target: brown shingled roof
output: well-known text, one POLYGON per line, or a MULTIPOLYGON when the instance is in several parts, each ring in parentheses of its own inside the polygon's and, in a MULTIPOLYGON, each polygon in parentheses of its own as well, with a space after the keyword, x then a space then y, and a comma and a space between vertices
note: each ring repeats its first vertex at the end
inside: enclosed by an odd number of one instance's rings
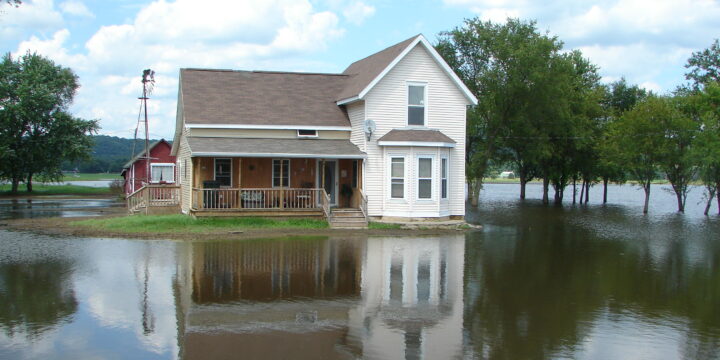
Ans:
POLYGON ((457 143, 455 141, 438 130, 410 129, 394 129, 377 140, 380 141, 402 141, 425 142, 457 143))
POLYGON ((364 158, 365 154, 354 144, 347 140, 305 139, 280 139, 246 138, 204 137, 188 137, 187 140, 193 156, 219 156, 224 154, 228 156, 263 156, 312 157, 347 158, 364 158))
POLYGON ((181 69, 181 86, 184 116, 186 124, 298 125, 309 126, 336 126, 349 127, 350 123, 346 113, 334 103, 335 96, 346 86, 348 75, 278 72, 242 71, 198 69, 181 69))
POLYGON ((394 60, 419 36, 419 34, 410 38, 351 64, 342 74, 351 76, 345 87, 335 98, 338 101, 354 97, 358 95, 366 87, 394 60))

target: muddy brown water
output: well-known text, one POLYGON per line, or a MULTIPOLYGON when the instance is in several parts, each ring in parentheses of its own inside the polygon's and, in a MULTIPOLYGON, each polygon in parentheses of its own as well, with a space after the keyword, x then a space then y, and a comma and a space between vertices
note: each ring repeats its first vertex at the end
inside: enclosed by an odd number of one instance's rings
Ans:
POLYGON ((178 241, 56 237, 0 230, 0 359, 219 359, 223 358, 264 359, 440 359, 463 358, 545 359, 720 359, 720 217, 702 217, 700 189, 691 194, 686 214, 674 213, 674 198, 659 188, 653 194, 651 215, 641 216, 642 192, 631 186, 611 187, 611 205, 598 204, 599 189, 593 189, 590 205, 543 206, 539 201, 539 186, 530 186, 526 202, 516 201, 517 185, 487 185, 479 210, 469 209, 468 221, 485 225, 483 231, 424 237, 370 237, 348 238, 300 236, 293 238, 238 241, 178 241))

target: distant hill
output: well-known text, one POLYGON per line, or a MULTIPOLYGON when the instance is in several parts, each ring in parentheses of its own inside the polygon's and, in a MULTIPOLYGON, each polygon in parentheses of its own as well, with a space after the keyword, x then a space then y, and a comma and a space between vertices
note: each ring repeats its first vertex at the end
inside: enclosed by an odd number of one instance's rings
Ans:
MULTIPOLYGON (((112 136, 102 135, 94 135, 92 137, 95 143, 90 159, 87 160, 64 164, 63 170, 77 170, 83 173, 120 173, 124 164, 129 161, 132 157, 133 144, 134 140, 112 136)), ((144 139, 137 139, 135 147, 135 155, 144 149, 144 139)), ((154 138, 151 143, 158 140, 154 138)))

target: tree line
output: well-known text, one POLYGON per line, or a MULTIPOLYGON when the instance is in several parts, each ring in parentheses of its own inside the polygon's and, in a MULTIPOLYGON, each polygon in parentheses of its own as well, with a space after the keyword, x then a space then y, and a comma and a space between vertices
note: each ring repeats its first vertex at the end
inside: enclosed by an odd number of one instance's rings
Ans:
POLYGON ((686 65, 688 82, 666 95, 655 94, 627 82, 624 78, 609 84, 602 83, 597 67, 577 50, 566 51, 558 37, 539 31, 535 22, 512 19, 500 24, 475 18, 466 20, 463 25, 440 34, 436 49, 478 99, 478 104, 469 108, 467 114, 466 176, 468 181, 468 196, 472 206, 477 206, 483 181, 491 169, 501 164, 511 164, 520 180, 520 198, 524 199, 526 184, 534 179, 542 179, 543 203, 549 203, 551 187, 554 204, 563 203, 565 189, 572 185, 574 203, 580 186, 580 202, 588 203, 590 186, 603 183, 603 202, 607 202, 607 186, 609 182, 622 183, 628 180, 636 180, 645 192, 644 214, 648 212, 651 184, 659 175, 667 178, 677 198, 679 212, 683 212, 691 181, 698 179, 704 184, 707 197, 706 215, 720 188, 720 50, 717 40, 707 49, 692 54, 686 65))

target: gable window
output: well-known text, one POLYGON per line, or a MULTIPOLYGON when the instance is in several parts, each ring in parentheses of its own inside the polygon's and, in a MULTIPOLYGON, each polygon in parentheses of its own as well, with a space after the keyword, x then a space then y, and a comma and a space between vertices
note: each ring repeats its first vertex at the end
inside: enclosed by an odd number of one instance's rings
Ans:
POLYGON ((442 158, 441 161, 441 198, 443 199, 447 199, 448 197, 448 159, 446 158, 442 158))
POLYGON ((428 157, 418 157, 418 173, 417 177, 418 181, 418 199, 432 199, 432 158, 428 157))
POLYGON ((297 136, 300 137, 318 137, 317 130, 298 129, 297 132, 297 136))
POLYGON ((151 182, 154 183, 163 182, 174 183, 174 174, 175 164, 169 163, 158 163, 152 164, 151 162, 151 182))
POLYGON ((408 117, 408 125, 415 126, 425 126, 426 100, 426 86, 423 84, 410 84, 408 87, 408 107, 407 111, 408 117))
POLYGON ((392 157, 391 160, 391 177, 390 175, 391 198, 395 198, 400 199, 404 198, 404 179, 405 175, 404 158, 402 157, 392 157))
POLYGON ((221 186, 231 186, 232 181, 231 180, 232 176, 231 175, 232 171, 231 170, 231 159, 227 158, 219 158, 215 160, 215 181, 221 186))
POLYGON ((273 159, 273 187, 289 187, 290 159, 273 159))

